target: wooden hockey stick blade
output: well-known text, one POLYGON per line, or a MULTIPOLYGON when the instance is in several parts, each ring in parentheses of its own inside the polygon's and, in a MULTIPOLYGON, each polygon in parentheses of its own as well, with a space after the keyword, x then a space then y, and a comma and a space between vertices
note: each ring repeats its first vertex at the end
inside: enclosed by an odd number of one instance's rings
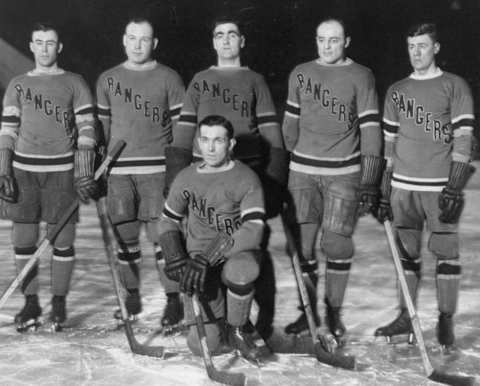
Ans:
POLYGON ((136 354, 141 355, 152 357, 163 358, 170 357, 174 354, 166 354, 163 346, 149 346, 139 343, 135 336, 130 320, 126 319, 123 320, 127 338, 131 351, 136 354))
POLYGON ((467 376, 455 375, 443 373, 435 370, 427 377, 431 380, 436 382, 450 385, 455 386, 474 386, 476 381, 475 377, 467 376))
POLYGON ((107 212, 105 198, 101 197, 96 203, 99 220, 106 253, 111 273, 114 286, 114 289, 121 312, 123 323, 124 321, 125 331, 130 348, 133 353, 152 357, 165 358, 173 356, 173 354, 166 354, 164 346, 148 346, 139 343, 135 337, 128 315, 125 305, 122 300, 120 280, 115 263, 114 238, 111 233, 110 226, 111 226, 107 212))
POLYGON ((350 370, 354 370, 356 365, 354 356, 347 356, 337 353, 329 352, 325 346, 329 346, 325 339, 318 336, 311 306, 305 282, 302 275, 298 252, 292 231, 283 215, 281 216, 287 241, 292 251, 292 263, 293 269, 303 305, 305 314, 306 315, 310 333, 314 346, 315 355, 318 361, 332 366, 350 370))
POLYGON ((384 227, 386 232, 388 244, 390 248, 395 268, 402 292, 409 314, 421 356, 425 372, 428 378, 444 384, 455 385, 473 385, 475 381, 472 377, 456 375, 451 375, 440 372, 434 369, 428 356, 419 319, 409 291, 402 265, 401 264, 400 255, 397 249, 390 220, 386 220, 384 223, 384 227))
MULTIPOLYGON (((0 309, 2 308, 6 301, 28 274, 38 260, 48 247, 53 242, 70 218, 78 208, 79 204, 77 200, 66 209, 61 217, 53 227, 48 231, 35 252, 29 259, 22 269, 4 292, 0 298, 0 309)), ((95 173, 94 179, 98 180, 103 173, 107 170, 113 158, 117 157, 119 153, 125 145, 124 141, 120 139, 114 146, 100 166, 97 169, 95 173)))
POLYGON ((202 356, 207 374, 209 378, 215 381, 226 385, 237 386, 242 386, 246 385, 246 378, 245 374, 218 370, 214 365, 211 356, 207 343, 206 331, 200 309, 199 301, 197 296, 195 293, 192 297, 187 297, 188 301, 190 301, 192 305, 194 313, 196 326, 202 352, 202 356))
POLYGON ((331 353, 325 350, 321 342, 317 341, 314 346, 315 354, 318 361, 325 364, 332 366, 341 368, 349 370, 354 370, 356 365, 355 356, 349 356, 343 355, 336 353, 331 353))

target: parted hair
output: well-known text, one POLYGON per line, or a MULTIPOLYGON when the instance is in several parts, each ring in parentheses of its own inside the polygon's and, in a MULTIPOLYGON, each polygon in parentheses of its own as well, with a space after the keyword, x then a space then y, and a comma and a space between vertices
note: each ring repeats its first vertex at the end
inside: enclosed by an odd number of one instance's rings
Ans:
POLYGON ((422 35, 426 34, 429 35, 433 42, 438 42, 438 34, 436 25, 434 23, 426 22, 421 22, 423 23, 418 23, 413 25, 408 29, 407 33, 407 37, 413 37, 422 35))
POLYGON ((225 128, 227 132, 227 138, 232 139, 234 135, 234 129, 232 124, 229 120, 222 116, 216 115, 209 115, 204 118, 198 123, 198 128, 199 130, 201 126, 221 126, 225 128))

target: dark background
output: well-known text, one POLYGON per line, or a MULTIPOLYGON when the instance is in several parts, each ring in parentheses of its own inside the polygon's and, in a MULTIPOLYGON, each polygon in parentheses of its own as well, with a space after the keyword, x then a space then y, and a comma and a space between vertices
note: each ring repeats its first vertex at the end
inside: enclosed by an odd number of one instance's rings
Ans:
POLYGON ((147 16, 154 21, 159 44, 154 57, 177 70, 187 85, 194 73, 216 63, 211 40, 211 23, 217 15, 232 14, 243 22, 247 45, 244 51, 243 63, 266 77, 280 112, 286 99, 288 74, 296 64, 316 58, 315 29, 321 19, 328 16, 340 17, 347 21, 353 41, 347 54, 354 60, 371 68, 376 76, 379 95, 381 100, 388 85, 410 73, 404 33, 410 24, 422 20, 435 21, 439 27, 441 48, 437 61, 441 68, 462 75, 469 83, 475 95, 477 116, 480 116, 480 0, 474 0, 229 0, 136 0, 0 0, 0 37, 27 54, 31 27, 35 21, 48 20, 58 25, 61 31, 64 50, 60 57, 60 66, 82 74, 92 86, 101 72, 125 59, 121 40, 125 24, 131 16, 147 16))

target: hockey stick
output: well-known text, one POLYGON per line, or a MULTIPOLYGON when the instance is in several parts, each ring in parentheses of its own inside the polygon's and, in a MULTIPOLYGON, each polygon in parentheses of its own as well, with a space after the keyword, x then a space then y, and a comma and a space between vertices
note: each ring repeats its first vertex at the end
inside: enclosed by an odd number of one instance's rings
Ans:
POLYGON ((413 328, 420 352, 425 372, 428 378, 436 382, 457 386, 475 385, 475 378, 466 376, 446 374, 434 369, 429 359, 424 340, 419 317, 416 312, 411 296, 409 292, 403 268, 401 264, 400 256, 396 246, 390 221, 386 220, 384 224, 388 242, 391 252, 395 268, 400 285, 402 294, 406 304, 413 328))
POLYGON ((316 327, 306 285, 303 278, 298 254, 298 250, 291 230, 285 217, 285 213, 281 213, 281 217, 287 241, 288 244, 292 252, 292 265, 306 316, 312 341, 314 345, 315 354, 318 361, 333 366, 351 370, 355 369, 355 357, 342 355, 337 353, 332 353, 326 350, 328 344, 325 337, 319 337, 316 330, 316 327))
POLYGON ((107 212, 105 198, 103 197, 96 202, 96 204, 103 240, 114 286, 116 296, 120 309, 123 322, 124 322, 126 335, 130 348, 133 353, 152 357, 165 358, 165 349, 161 346, 151 346, 143 345, 136 340, 131 323, 128 316, 128 312, 124 303, 123 300, 120 281, 116 265, 115 256, 115 240, 112 234, 111 225, 107 212))
POLYGON ((213 363, 207 343, 206 331, 201 313, 198 297, 195 293, 192 297, 186 297, 192 304, 198 336, 202 352, 203 359, 207 373, 210 379, 222 384, 236 386, 242 386, 246 385, 246 376, 242 373, 237 373, 217 370, 213 363))
MULTIPOLYGON (((0 299, 0 310, 7 300, 17 287, 23 281, 37 261, 49 246, 52 245, 55 239, 79 206, 79 202, 76 201, 67 208, 62 216, 51 230, 47 232, 47 234, 42 240, 34 254, 29 259, 22 269, 3 294, 0 299)), ((108 169, 113 157, 118 154, 125 145, 125 141, 118 141, 112 149, 112 151, 107 155, 105 159, 97 169, 94 176, 94 180, 98 180, 104 172, 108 169)))

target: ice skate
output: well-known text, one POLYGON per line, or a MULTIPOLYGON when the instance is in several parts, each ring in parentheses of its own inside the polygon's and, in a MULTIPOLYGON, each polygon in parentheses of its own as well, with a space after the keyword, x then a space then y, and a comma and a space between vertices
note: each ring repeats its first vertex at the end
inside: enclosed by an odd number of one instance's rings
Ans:
POLYGON ((250 362, 258 366, 262 366, 262 357, 260 349, 256 345, 253 340, 250 334, 243 332, 243 329, 241 327, 237 327, 229 326, 229 330, 228 335, 229 339, 229 345, 235 350, 240 353, 241 356, 250 362))
POLYGON ((325 321, 331 334, 339 346, 345 345, 345 337, 344 337, 346 330, 345 326, 341 319, 340 307, 333 307, 329 304, 328 300, 325 301, 326 307, 326 314, 325 321))
POLYGON ((51 330, 53 332, 58 332, 62 330, 66 319, 66 301, 65 296, 60 296, 56 295, 52 297, 52 309, 50 314, 51 330))
POLYGON ((437 327, 437 339, 443 350, 447 353, 454 349, 455 338, 453 328, 453 315, 448 313, 440 312, 437 327))
MULTIPOLYGON (((128 313, 128 320, 133 322, 137 320, 139 314, 142 310, 142 305, 139 290, 137 289, 129 289, 125 300, 125 306, 128 313)), ((119 321, 123 320, 121 309, 117 309, 114 313, 114 318, 119 321)))
POLYGON ((36 331, 41 324, 39 318, 42 313, 42 310, 39 304, 38 295, 34 294, 35 295, 25 295, 25 304, 21 311, 16 315, 14 320, 16 325, 16 330, 21 333, 29 331, 36 331))
POLYGON ((388 343, 396 343, 401 342, 403 337, 407 337, 408 344, 414 344, 414 334, 408 310, 405 307, 400 313, 395 320, 394 320, 389 324, 376 329, 374 336, 384 336, 388 343))
MULTIPOLYGON (((296 321, 291 323, 286 326, 284 330, 286 334, 290 334, 301 335, 309 332, 309 327, 307 319, 306 314, 302 311, 301 315, 298 317, 296 321)), ((314 314, 314 320, 317 327, 319 327, 321 323, 320 324, 320 319, 318 315, 314 314)))
POLYGON ((178 293, 173 293, 171 294, 167 294, 167 303, 164 309, 163 315, 161 319, 162 333, 165 335, 170 335, 174 334, 180 330, 179 324, 184 316, 183 305, 181 301, 178 293))

